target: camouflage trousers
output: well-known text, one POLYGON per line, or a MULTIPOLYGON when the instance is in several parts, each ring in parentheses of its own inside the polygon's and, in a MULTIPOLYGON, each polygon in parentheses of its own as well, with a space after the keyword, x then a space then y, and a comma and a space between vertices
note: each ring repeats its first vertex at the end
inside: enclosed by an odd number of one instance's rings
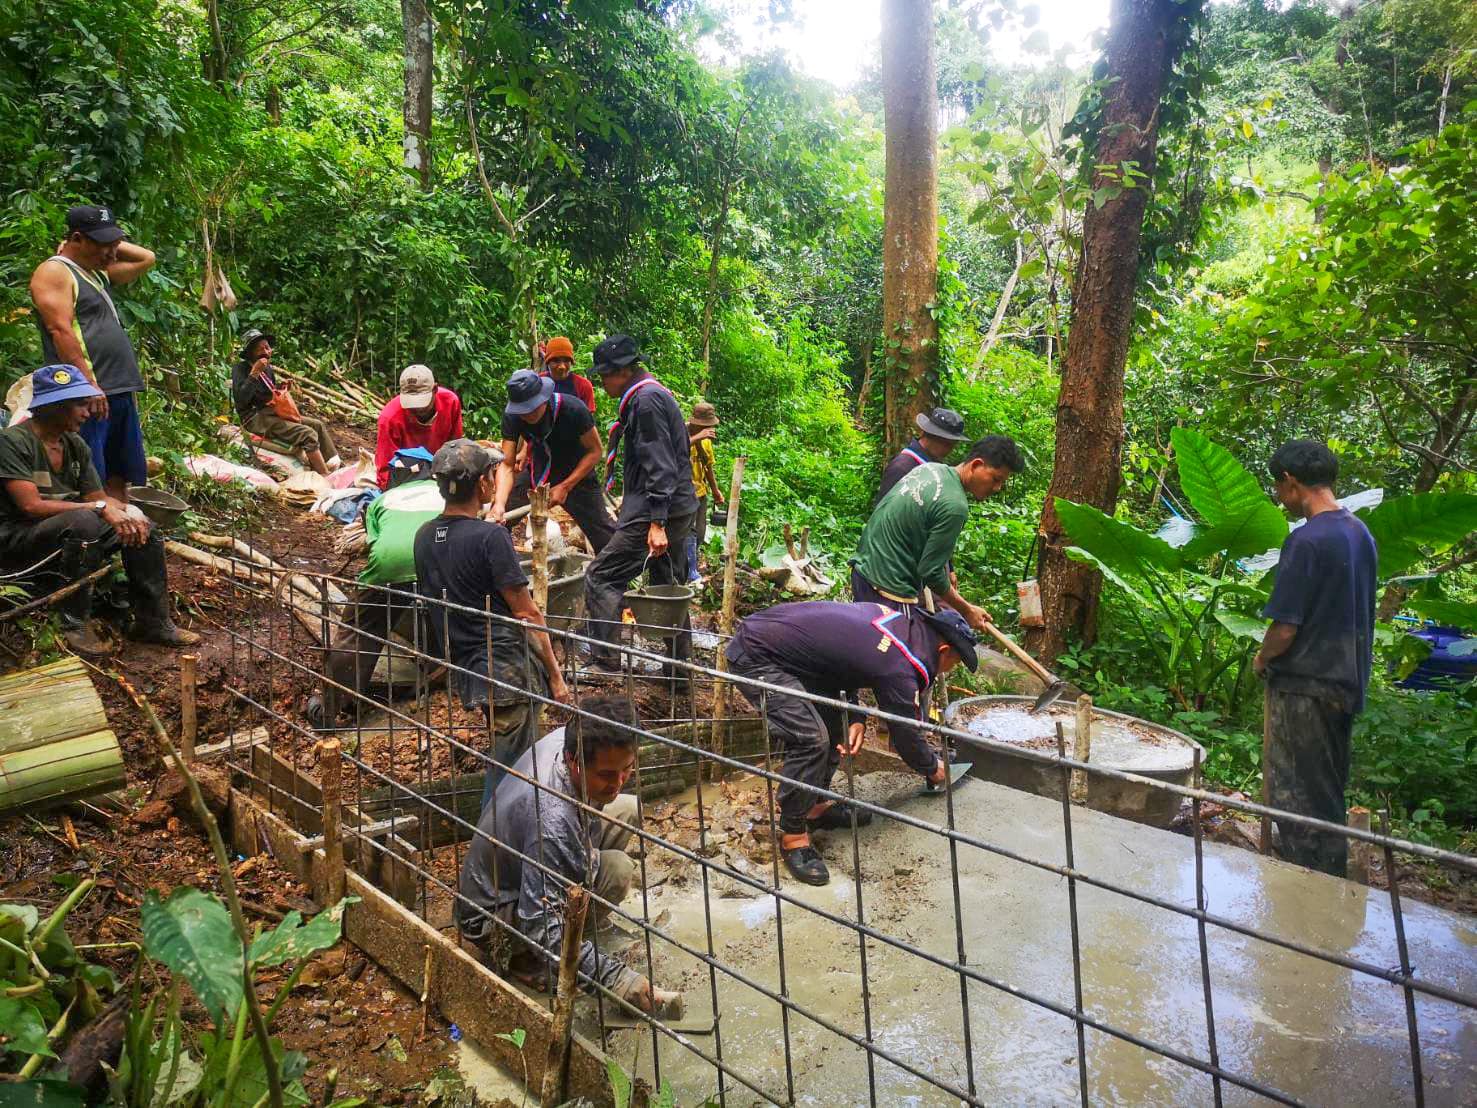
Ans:
MULTIPOLYGON (((1266 763, 1263 768, 1269 806, 1343 825, 1346 821, 1345 791, 1350 770, 1353 714, 1332 701, 1268 688, 1266 695, 1266 763)), ((1340 877, 1347 876, 1347 839, 1279 819, 1277 825, 1281 843, 1279 852, 1285 860, 1340 877)))

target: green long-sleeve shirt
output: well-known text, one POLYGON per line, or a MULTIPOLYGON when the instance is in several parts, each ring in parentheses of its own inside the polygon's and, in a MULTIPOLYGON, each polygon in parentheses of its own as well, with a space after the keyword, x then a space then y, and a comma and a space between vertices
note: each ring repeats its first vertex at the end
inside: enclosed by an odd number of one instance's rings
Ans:
POLYGON ((916 466, 878 503, 863 531, 853 563, 864 578, 876 588, 901 597, 917 597, 924 586, 943 594, 951 588, 949 564, 956 542, 967 519, 969 500, 957 471, 950 464, 932 463, 916 466))

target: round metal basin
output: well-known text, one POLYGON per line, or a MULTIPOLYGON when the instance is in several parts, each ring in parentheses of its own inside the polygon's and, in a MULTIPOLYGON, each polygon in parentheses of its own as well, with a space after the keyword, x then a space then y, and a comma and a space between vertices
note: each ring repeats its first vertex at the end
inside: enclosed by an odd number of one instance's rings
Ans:
MULTIPOLYGON (((1193 784, 1194 751, 1204 749, 1178 731, 1119 713, 1094 708, 1089 763, 1184 786, 1193 784)), ((984 696, 955 701, 946 708, 945 724, 996 743, 1049 754, 1056 754, 1055 725, 1062 723, 1068 756, 1072 755, 1075 737, 1075 706, 1060 702, 1032 716, 1029 711, 1035 698, 1022 696, 984 696)), ((962 758, 974 762, 974 775, 1014 788, 1059 799, 1063 776, 1059 767, 1028 760, 998 746, 958 740, 962 758)), ((1089 775, 1087 807, 1155 826, 1168 826, 1179 812, 1180 796, 1145 785, 1089 775)))
POLYGON ((161 490, 146 486, 138 486, 131 489, 129 493, 130 502, 137 505, 143 514, 163 530, 170 530, 185 512, 189 510, 189 504, 180 498, 161 490))

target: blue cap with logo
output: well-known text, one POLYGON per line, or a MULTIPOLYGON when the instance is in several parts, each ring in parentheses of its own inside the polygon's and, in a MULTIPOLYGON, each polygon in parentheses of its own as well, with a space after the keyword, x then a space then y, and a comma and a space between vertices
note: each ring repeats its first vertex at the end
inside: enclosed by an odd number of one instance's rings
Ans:
POLYGON ((68 364, 52 364, 34 371, 32 375, 32 396, 29 406, 31 410, 65 401, 97 397, 104 395, 86 376, 78 367, 68 364))

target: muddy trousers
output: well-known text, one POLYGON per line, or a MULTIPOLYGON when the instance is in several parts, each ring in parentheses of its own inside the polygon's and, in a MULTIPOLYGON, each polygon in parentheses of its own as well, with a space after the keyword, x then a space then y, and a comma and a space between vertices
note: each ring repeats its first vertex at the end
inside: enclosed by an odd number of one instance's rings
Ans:
MULTIPOLYGON (((586 569, 586 609, 589 621, 589 635, 613 646, 619 639, 623 595, 648 564, 647 521, 639 520, 620 525, 609 543, 586 569)), ((668 518, 666 527, 670 555, 650 560, 649 567, 652 584, 669 584, 686 581, 686 538, 694 523, 695 512, 668 518)), ((675 637, 675 657, 683 661, 691 655, 690 616, 683 615, 683 629, 675 637)), ((620 662, 613 648, 594 650, 594 661, 614 669, 620 662)))
MULTIPOLYGON (((61 555, 37 572, 38 579, 55 589, 98 568, 115 553, 121 552, 135 625, 140 629, 155 629, 170 622, 164 545, 158 530, 151 527, 148 540, 140 546, 122 546, 114 529, 90 508, 82 508, 46 518, 34 525, 8 527, 0 541, 0 566, 20 570, 59 550, 61 555)), ((64 616, 85 621, 91 614, 92 589, 89 585, 61 601, 57 606, 64 616)))
MULTIPOLYGON (((1268 688, 1266 698, 1267 763, 1264 768, 1269 806, 1343 825, 1346 821, 1345 791, 1350 770, 1353 715, 1329 700, 1268 688)), ((1319 832, 1288 821, 1277 821, 1283 859, 1339 877, 1347 876, 1347 840, 1338 834, 1319 832)))
MULTIPOLYGON (((599 482, 592 476, 577 484, 569 493, 562 506, 580 529, 597 555, 608 545, 616 530, 616 525, 606 506, 599 482)), ((528 471, 524 469, 517 474, 505 509, 509 511, 528 505, 531 480, 528 471)))
MULTIPOLYGON (((771 737, 780 739, 785 754, 780 772, 783 779, 777 791, 781 831, 796 835, 806 830, 806 813, 823 798, 813 788, 829 788, 841 758, 837 747, 846 732, 842 712, 796 697, 739 686, 745 697, 768 721, 771 737)), ((730 646, 728 653, 730 671, 736 675, 816 695, 836 697, 838 691, 813 688, 772 663, 730 646)))

